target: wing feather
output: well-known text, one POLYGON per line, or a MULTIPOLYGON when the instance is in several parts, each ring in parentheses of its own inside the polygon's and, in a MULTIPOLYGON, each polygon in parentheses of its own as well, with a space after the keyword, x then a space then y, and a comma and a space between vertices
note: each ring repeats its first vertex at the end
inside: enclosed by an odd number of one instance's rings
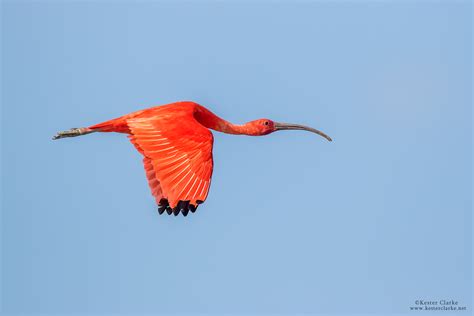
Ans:
POLYGON ((159 205, 165 198, 171 208, 177 208, 180 201, 183 201, 184 205, 193 204, 193 208, 207 199, 211 181, 213 166, 212 153, 213 137, 211 132, 194 119, 193 113, 188 111, 174 116, 154 116, 150 118, 132 118, 127 120, 127 124, 131 132, 130 139, 137 149, 144 157, 143 161, 151 192, 159 205))

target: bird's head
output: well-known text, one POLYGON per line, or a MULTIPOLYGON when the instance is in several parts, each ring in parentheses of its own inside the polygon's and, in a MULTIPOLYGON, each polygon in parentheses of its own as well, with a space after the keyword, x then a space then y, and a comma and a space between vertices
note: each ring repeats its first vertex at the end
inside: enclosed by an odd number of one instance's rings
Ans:
POLYGON ((266 135, 272 133, 276 131, 285 130, 303 130, 315 133, 325 138, 329 141, 333 141, 330 137, 324 133, 316 129, 304 125, 289 123, 285 123, 275 122, 269 119, 259 119, 257 120, 251 121, 245 124, 246 134, 254 136, 261 136, 266 135))

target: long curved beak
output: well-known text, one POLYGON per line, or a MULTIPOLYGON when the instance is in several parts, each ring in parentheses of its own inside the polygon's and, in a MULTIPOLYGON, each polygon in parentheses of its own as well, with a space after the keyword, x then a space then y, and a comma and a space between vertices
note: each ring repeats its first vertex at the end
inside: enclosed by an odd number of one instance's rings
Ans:
POLYGON ((274 125, 276 131, 283 130, 304 130, 315 133, 325 138, 329 141, 333 141, 332 140, 329 136, 322 132, 316 129, 306 126, 298 124, 286 123, 281 123, 275 122, 274 125))

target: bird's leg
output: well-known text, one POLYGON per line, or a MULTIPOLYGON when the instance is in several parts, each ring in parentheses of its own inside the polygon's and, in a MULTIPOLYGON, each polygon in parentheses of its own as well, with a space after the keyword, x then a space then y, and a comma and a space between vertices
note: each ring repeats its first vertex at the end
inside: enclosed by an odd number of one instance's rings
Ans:
POLYGON ((87 128, 71 128, 71 129, 64 131, 58 132, 54 137, 53 135, 53 140, 69 137, 73 137, 85 135, 91 133, 96 132, 96 130, 94 130, 87 128))

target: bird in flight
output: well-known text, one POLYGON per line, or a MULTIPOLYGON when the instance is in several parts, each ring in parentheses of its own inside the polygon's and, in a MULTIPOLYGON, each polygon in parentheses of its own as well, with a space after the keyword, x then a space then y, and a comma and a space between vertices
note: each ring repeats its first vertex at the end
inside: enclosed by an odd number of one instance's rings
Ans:
POLYGON ((75 128, 57 133, 52 140, 70 137, 75 137, 97 132, 115 132, 128 134, 129 139, 135 147, 143 156, 143 162, 149 186, 158 206, 158 211, 160 215, 166 211, 168 215, 182 213, 185 217, 190 212, 194 213, 199 205, 206 200, 210 186, 213 169, 212 149, 213 145, 213 135, 209 129, 229 134, 240 135, 261 136, 282 130, 303 130, 315 133, 331 141, 330 137, 318 130, 304 125, 275 122, 269 119, 259 119, 240 125, 233 124, 219 117, 204 107, 194 102, 188 101, 182 101, 137 111, 108 121, 87 127, 75 128))

